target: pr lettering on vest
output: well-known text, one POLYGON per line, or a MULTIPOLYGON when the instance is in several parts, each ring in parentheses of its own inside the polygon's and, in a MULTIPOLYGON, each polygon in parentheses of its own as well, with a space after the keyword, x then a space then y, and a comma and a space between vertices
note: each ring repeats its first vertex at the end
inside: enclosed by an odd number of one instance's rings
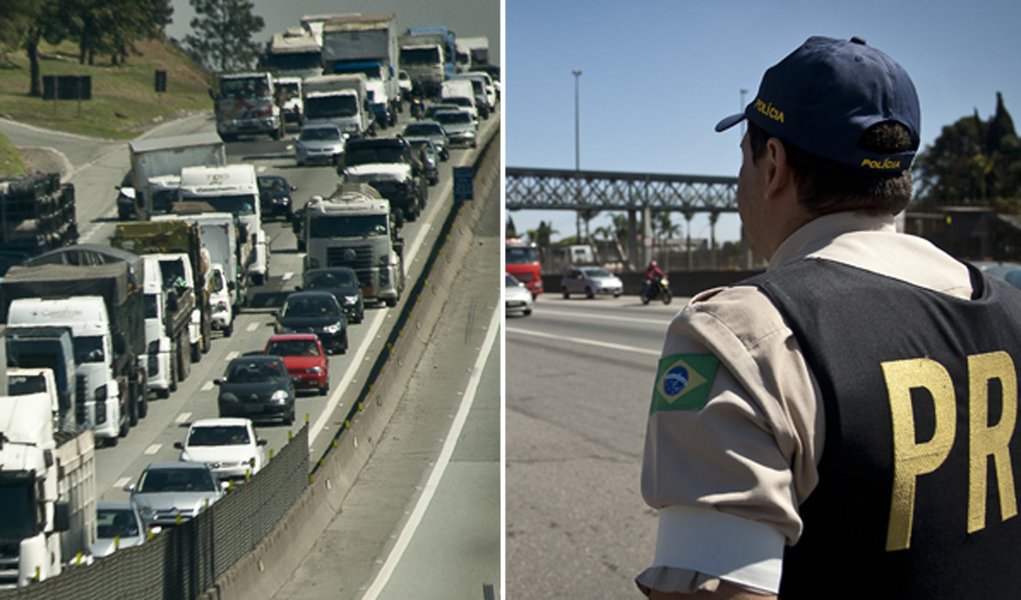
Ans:
MULTIPOLYGON (((888 552, 910 548, 918 478, 936 472, 950 455, 956 437, 957 401, 951 376, 944 366, 929 357, 885 362, 881 364, 887 387, 893 434, 894 474, 886 548, 888 552), (932 401, 936 427, 928 440, 917 441, 911 389, 926 389, 932 401)), ((1018 514, 1013 472, 1008 445, 1014 433, 1017 420, 1017 381, 1014 361, 1007 352, 998 351, 968 356, 968 444, 964 445, 969 454, 967 522, 961 525, 970 534, 986 528, 987 470, 991 459, 995 469, 1001 522, 1018 514), (989 424, 989 388, 994 379, 1002 391, 1002 411, 997 423, 989 424)))
POLYGON ((699 410, 706 405, 720 360, 712 354, 677 354, 660 358, 650 412, 684 410, 699 410))

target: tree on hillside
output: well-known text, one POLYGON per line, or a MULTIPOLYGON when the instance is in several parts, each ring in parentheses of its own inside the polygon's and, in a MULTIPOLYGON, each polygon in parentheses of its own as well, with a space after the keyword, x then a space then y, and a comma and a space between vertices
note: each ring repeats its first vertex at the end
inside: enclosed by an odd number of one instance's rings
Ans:
POLYGON ((1003 103, 1002 94, 998 92, 996 111, 987 122, 976 112, 944 127, 939 137, 918 156, 915 165, 919 184, 915 208, 930 210, 938 206, 950 204, 990 207, 1015 213, 1021 206, 1021 146, 1011 117, 1003 103))
POLYGON ((263 18, 252 13, 254 4, 248 0, 189 0, 197 16, 191 22, 191 26, 196 35, 186 35, 185 43, 192 54, 200 61, 212 69, 222 71, 250 68, 260 53, 261 46, 252 40, 252 35, 262 30, 265 24, 263 18))
POLYGON ((11 64, 8 54, 9 52, 22 47, 25 38, 25 34, 31 22, 34 4, 31 0, 0 0, 0 15, 4 15, 0 22, 0 58, 4 63, 11 64))
POLYGON ((79 64, 94 64, 96 54, 110 55, 112 64, 124 63, 137 40, 158 37, 170 22, 173 10, 169 0, 63 0, 70 16, 71 37, 79 43, 79 64))
POLYGON ((39 44, 43 41, 56 45, 65 39, 69 33, 67 20, 64 14, 64 3, 60 0, 26 0, 21 2, 15 1, 15 10, 24 17, 26 28, 22 39, 30 67, 30 82, 29 95, 35 97, 42 96, 42 81, 39 52, 39 44))

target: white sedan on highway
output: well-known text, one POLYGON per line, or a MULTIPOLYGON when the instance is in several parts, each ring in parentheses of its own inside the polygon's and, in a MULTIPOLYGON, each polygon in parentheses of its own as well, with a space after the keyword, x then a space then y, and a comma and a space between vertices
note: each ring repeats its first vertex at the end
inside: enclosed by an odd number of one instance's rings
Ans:
POLYGON ((247 476, 254 476, 266 462, 265 450, 266 440, 258 438, 251 420, 246 418, 211 418, 194 421, 191 425, 184 443, 177 442, 173 445, 181 451, 180 460, 207 463, 217 480, 243 479, 247 476))
POLYGON ((513 276, 509 274, 505 274, 505 289, 504 293, 505 303, 505 311, 506 315, 517 314, 527 316, 531 314, 534 301, 531 292, 520 282, 513 276))

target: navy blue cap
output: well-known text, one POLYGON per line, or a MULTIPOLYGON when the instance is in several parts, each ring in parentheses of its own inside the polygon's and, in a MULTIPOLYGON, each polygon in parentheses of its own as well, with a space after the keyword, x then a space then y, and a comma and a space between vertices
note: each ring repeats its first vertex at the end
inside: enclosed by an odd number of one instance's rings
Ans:
POLYGON ((845 165, 870 171, 901 172, 909 168, 919 145, 920 135, 920 110, 916 90, 907 72, 887 55, 856 36, 847 41, 817 36, 811 38, 780 62, 765 72, 757 95, 742 113, 725 118, 716 125, 716 132, 724 131, 746 118, 769 133, 810 153, 845 165), (864 132, 872 126, 885 121, 895 121, 905 126, 911 134, 912 150, 888 154, 861 149, 857 145, 864 132))

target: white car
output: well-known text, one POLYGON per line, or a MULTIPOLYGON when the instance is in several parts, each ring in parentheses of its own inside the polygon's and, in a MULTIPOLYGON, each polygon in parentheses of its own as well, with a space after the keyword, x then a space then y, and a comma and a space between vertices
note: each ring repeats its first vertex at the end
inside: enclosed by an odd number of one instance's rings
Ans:
POLYGON ((518 314, 526 316, 531 314, 534 302, 531 292, 521 283, 516 278, 509 274, 505 274, 505 289, 504 293, 505 305, 505 311, 507 315, 518 314))
POLYGON ((191 425, 184 443, 177 442, 173 445, 181 451, 180 460, 206 463, 218 480, 243 479, 248 475, 253 477, 266 463, 265 448, 267 441, 258 438, 251 420, 246 418, 211 418, 194 421, 191 425))
POLYGON ((588 298, 593 298, 597 295, 612 295, 615 299, 622 294, 623 283, 620 279, 602 267, 596 266, 569 267, 564 274, 561 283, 562 294, 565 299, 569 298, 571 293, 583 294, 588 298))
POLYGON ((295 146, 295 159, 299 166, 316 163, 329 164, 337 164, 339 157, 343 154, 347 137, 337 125, 330 123, 314 123, 303 126, 295 146))

